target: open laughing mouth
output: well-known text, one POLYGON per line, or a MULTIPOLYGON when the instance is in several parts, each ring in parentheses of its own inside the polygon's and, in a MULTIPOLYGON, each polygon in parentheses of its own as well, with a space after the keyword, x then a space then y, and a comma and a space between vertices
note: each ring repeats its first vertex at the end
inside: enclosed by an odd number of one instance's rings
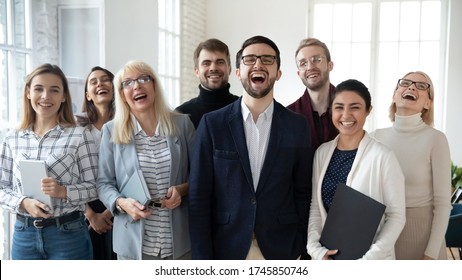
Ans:
POLYGON ((320 76, 319 73, 311 73, 307 75, 306 76, 307 79, 312 79, 316 78, 320 76))
POLYGON ((353 121, 342 121, 340 122, 343 127, 351 127, 356 123, 353 121))
POLYGON ((132 98, 136 101, 139 101, 144 99, 148 96, 147 95, 143 93, 144 94, 139 94, 133 97, 135 98, 132 98))
POLYGON ((104 89, 102 89, 98 91, 97 90, 96 94, 99 95, 107 94, 108 92, 108 90, 104 89))
POLYGON ((264 83, 266 79, 266 75, 265 75, 261 73, 256 73, 251 75, 251 81, 256 84, 260 84, 264 83))
POLYGON ((416 101, 417 100, 417 96, 410 92, 406 92, 402 94, 402 98, 406 100, 416 101))

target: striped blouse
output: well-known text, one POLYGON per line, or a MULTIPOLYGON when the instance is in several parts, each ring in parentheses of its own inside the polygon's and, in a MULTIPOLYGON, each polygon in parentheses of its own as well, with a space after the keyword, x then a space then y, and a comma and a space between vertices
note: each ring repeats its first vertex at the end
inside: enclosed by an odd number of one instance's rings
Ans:
MULTIPOLYGON (((153 137, 149 137, 137 122, 135 137, 135 143, 141 170, 151 194, 152 200, 159 200, 166 196, 167 191, 170 186, 171 156, 166 137, 158 134, 158 129, 153 137)), ((170 210, 166 208, 155 208, 152 213, 145 221, 145 226, 142 250, 144 254, 156 256, 163 258, 169 257, 173 254, 172 237, 170 218, 170 210)))

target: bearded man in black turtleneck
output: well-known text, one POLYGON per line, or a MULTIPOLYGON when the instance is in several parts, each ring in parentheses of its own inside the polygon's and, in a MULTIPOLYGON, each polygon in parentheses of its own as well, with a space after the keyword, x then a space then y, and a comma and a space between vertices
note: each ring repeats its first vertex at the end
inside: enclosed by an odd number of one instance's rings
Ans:
POLYGON ((195 75, 200 79, 199 91, 199 95, 177 107, 176 110, 181 113, 188 114, 196 129, 201 119, 204 114, 221 108, 231 103, 239 98, 239 97, 230 93, 229 76, 231 72, 231 66, 229 50, 227 45, 220 40, 212 38, 200 43, 194 53, 194 67, 195 75))

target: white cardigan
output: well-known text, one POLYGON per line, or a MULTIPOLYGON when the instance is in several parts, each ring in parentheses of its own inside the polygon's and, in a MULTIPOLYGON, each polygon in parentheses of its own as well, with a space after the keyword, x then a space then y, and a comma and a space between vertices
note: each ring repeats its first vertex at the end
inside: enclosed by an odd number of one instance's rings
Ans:
MULTIPOLYGON (((404 178, 398 162, 392 151, 371 137, 366 132, 359 145, 351 170, 348 175, 346 184, 366 195, 386 205, 385 212, 369 251, 361 259, 395 259, 394 246, 405 224, 405 205, 404 178)), ((323 226, 327 217, 327 213, 323 205, 321 194, 322 182, 328 166, 338 141, 339 135, 335 139, 320 146, 315 154, 313 168, 313 188, 308 230, 308 241, 307 248, 308 252, 313 259, 322 259, 328 249, 322 246, 319 242, 323 226)))

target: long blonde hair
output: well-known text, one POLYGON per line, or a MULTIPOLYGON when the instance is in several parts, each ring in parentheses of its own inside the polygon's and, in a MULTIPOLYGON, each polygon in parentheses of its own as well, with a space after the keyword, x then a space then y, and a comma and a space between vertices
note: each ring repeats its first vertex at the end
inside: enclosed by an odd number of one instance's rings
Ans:
MULTIPOLYGON (((406 74, 401 78, 404 78, 411 74, 417 74, 421 75, 425 77, 426 81, 430 86, 428 90, 429 99, 431 100, 431 106, 427 109, 423 108, 421 116, 422 119, 427 125, 432 126, 434 125, 434 108, 433 104, 434 100, 434 87, 433 83, 431 79, 425 72, 419 71, 414 71, 406 74)), ((395 120, 395 114, 397 110, 396 105, 394 101, 393 100, 389 108, 389 117, 392 122, 396 121, 395 120)), ((394 91, 394 95, 399 86, 397 84, 394 91)))
POLYGON ((42 64, 35 69, 29 74, 26 76, 24 89, 23 94, 23 106, 24 112, 18 129, 23 130, 28 128, 35 123, 36 117, 36 113, 33 108, 31 102, 27 96, 30 91, 31 84, 33 79, 37 76, 44 74, 52 74, 58 76, 61 80, 63 87, 64 99, 66 100, 61 104, 57 113, 58 117, 58 123, 65 127, 75 126, 76 124, 72 110, 72 101, 67 79, 65 75, 61 69, 57 65, 47 64, 42 64))
POLYGON ((159 125, 159 130, 162 135, 166 136, 175 135, 178 130, 173 121, 173 116, 176 115, 166 104, 161 85, 159 79, 152 68, 147 63, 136 60, 131 60, 124 65, 117 73, 114 80, 115 94, 115 107, 113 139, 115 144, 127 144, 134 140, 133 129, 134 129, 130 113, 130 107, 124 100, 124 94, 122 84, 123 79, 126 72, 138 72, 151 77, 153 81, 154 92, 155 96, 154 107, 155 112, 159 125))

